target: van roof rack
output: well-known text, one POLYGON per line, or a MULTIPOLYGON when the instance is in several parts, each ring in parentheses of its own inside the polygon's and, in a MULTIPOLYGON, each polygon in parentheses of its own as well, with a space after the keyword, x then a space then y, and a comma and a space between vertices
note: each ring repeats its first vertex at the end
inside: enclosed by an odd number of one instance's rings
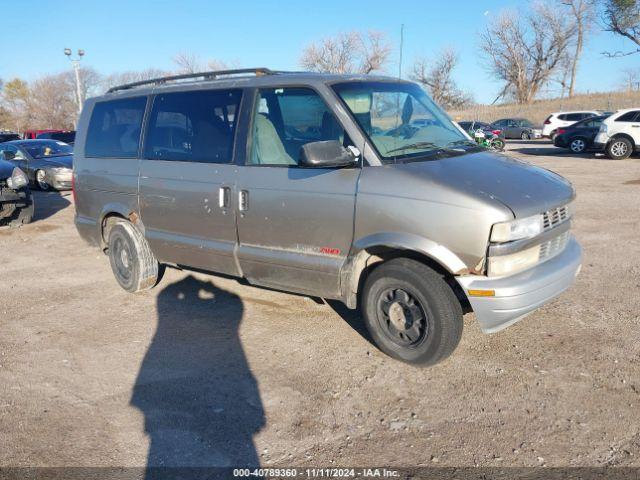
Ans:
POLYGON ((116 91, 125 90, 145 85, 160 85, 169 82, 190 79, 214 80, 222 76, 229 76, 245 74, 254 74, 255 76, 270 75, 281 73, 265 68, 244 68, 242 69, 235 69, 183 74, 161 77, 124 84, 110 88, 106 93, 111 93, 116 91))

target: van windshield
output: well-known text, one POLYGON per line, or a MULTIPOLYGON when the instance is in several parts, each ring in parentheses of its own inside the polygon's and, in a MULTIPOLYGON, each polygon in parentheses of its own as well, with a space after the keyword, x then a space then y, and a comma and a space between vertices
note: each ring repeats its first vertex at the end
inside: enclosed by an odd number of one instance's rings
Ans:
POLYGON ((334 89, 373 144, 384 163, 395 163, 399 161, 412 161, 426 159, 435 155, 442 156, 461 155, 479 148, 475 142, 471 141, 429 97, 418 85, 406 82, 347 82, 333 85, 334 89))

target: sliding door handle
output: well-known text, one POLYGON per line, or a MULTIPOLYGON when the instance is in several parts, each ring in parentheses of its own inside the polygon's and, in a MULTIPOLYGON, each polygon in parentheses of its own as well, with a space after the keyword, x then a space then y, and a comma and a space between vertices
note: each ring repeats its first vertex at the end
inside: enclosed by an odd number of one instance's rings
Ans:
POLYGON ((249 204, 249 194, 247 190, 240 190, 239 193, 239 203, 238 203, 240 211, 244 211, 248 210, 249 204))
POLYGON ((229 187, 224 186, 219 188, 219 207, 222 208, 229 208, 230 204, 230 198, 231 192, 229 187))

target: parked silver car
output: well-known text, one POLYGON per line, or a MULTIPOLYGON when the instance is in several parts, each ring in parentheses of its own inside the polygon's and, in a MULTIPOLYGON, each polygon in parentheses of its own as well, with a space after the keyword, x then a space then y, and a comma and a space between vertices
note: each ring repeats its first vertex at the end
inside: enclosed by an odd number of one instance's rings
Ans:
POLYGON ((27 175, 30 185, 46 191, 51 189, 62 190, 67 190, 71 189, 73 150, 71 146, 61 141, 42 139, 32 139, 28 140, 18 140, 0 143, 0 158, 11 162, 23 170, 27 175))
POLYGON ((463 329, 462 313, 473 310, 484 332, 495 332, 515 322, 557 296, 571 285, 581 266, 581 249, 570 232, 574 189, 557 174, 483 149, 465 135, 417 84, 384 77, 273 72, 265 68, 166 77, 117 87, 102 97, 87 100, 78 125, 74 156, 76 223, 80 236, 108 253, 116 281, 130 293, 154 287, 167 264, 245 278, 252 284, 339 300, 351 308, 360 307, 373 340, 385 353, 407 362, 431 365, 447 357, 457 346, 463 329))

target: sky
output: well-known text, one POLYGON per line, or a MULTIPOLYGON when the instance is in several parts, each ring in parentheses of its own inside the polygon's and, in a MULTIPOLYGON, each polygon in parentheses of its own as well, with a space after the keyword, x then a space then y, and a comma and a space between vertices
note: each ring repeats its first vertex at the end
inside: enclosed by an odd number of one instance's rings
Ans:
MULTIPOLYGON (((6 81, 17 76, 30 81, 44 74, 61 72, 71 67, 63 52, 64 47, 86 50, 83 65, 90 66, 104 74, 151 68, 170 70, 176 68, 170 59, 179 52, 194 53, 204 60, 216 59, 245 67, 261 66, 284 70, 299 70, 300 54, 305 46, 324 37, 351 30, 377 30, 385 32, 396 47, 388 67, 389 73, 398 74, 400 27, 404 23, 403 72, 407 75, 415 58, 421 55, 432 59, 442 48, 453 47, 459 52, 459 63, 453 75, 460 86, 471 93, 478 102, 490 102, 500 90, 500 84, 491 77, 479 56, 478 35, 502 8, 527 9, 530 4, 527 0, 455 0, 447 2, 431 0, 367 1, 325 0, 314 2, 295 1, 195 0, 97 0, 49 0, 0 0, 4 20, 15 18, 11 28, 0 28, 0 78, 6 81)), ((602 55, 601 51, 632 50, 632 42, 596 28, 585 47, 577 78, 577 91, 582 92, 605 91, 620 86, 622 70, 626 68, 640 69, 640 55, 611 59, 602 55)))

